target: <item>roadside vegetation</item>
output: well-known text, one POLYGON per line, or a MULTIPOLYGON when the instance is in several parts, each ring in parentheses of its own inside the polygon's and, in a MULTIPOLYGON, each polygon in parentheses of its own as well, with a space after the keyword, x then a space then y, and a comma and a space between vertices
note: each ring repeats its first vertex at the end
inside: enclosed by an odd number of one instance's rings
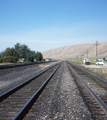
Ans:
MULTIPOLYGON (((104 70, 92 68, 86 68, 93 72, 107 79, 107 70, 104 70)), ((78 64, 84 64, 82 60, 77 60, 73 61, 70 61, 70 62, 78 64)), ((94 60, 91 60, 90 63, 91 65, 95 65, 96 64, 94 60)), ((104 63, 107 63, 107 61, 104 61, 104 63)))
POLYGON ((107 78, 107 70, 103 70, 92 68, 86 68, 93 72, 103 77, 107 78))
MULTIPOLYGON (((83 61, 84 60, 73 60, 75 61, 70 61, 70 62, 78 64, 84 64, 83 61)), ((92 60, 91 59, 90 64, 94 64, 96 63, 92 60)))
POLYGON ((75 61, 70 61, 70 62, 78 64, 83 64, 83 61, 79 60, 73 60, 75 61))
MULTIPOLYGON (((83 60, 72 60, 74 61, 70 60, 70 62, 78 64, 84 64, 83 60)), ((96 60, 94 59, 90 59, 90 64, 92 65, 96 65, 96 60)), ((104 63, 107 63, 107 61, 104 60, 104 63)))
POLYGON ((30 50, 30 48, 28 48, 28 46, 24 44, 22 46, 20 43, 16 43, 18 44, 14 45, 14 47, 10 48, 9 47, 4 50, 6 51, 3 51, 0 55, 0 63, 17 63, 18 60, 22 58, 26 64, 28 62, 40 61, 44 61, 42 54, 43 53, 37 52, 30 50))

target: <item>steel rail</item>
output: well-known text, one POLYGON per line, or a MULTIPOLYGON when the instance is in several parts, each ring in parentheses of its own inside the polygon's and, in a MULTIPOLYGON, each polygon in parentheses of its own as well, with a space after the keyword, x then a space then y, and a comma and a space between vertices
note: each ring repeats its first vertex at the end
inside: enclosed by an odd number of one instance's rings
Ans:
MULTIPOLYGON (((106 81, 101 78, 96 76, 90 72, 88 72, 88 71, 84 69, 79 66, 72 64, 75 66, 89 74, 96 78, 100 80, 105 84, 107 85, 107 81, 106 81)), ((67 62, 70 64, 72 63, 67 62)))
POLYGON ((48 70, 57 65, 58 63, 54 65, 53 65, 50 67, 44 70, 35 76, 31 78, 17 86, 4 93, 1 95, 0 96, 0 102, 7 98, 9 96, 17 91, 23 87, 28 84, 36 78, 40 76, 40 75, 44 73, 48 70))
POLYGON ((78 79, 82 82, 85 87, 93 97, 103 110, 107 116, 107 106, 97 95, 86 83, 77 73, 71 66, 69 67, 70 64, 68 63, 69 64, 68 67, 70 71, 74 71, 73 72, 78 79))
POLYGON ((32 97, 25 105, 13 119, 14 120, 22 120, 24 117, 28 112, 34 103, 38 98, 39 96, 42 92, 52 77, 58 69, 59 68, 61 64, 60 64, 48 78, 37 91, 32 97))

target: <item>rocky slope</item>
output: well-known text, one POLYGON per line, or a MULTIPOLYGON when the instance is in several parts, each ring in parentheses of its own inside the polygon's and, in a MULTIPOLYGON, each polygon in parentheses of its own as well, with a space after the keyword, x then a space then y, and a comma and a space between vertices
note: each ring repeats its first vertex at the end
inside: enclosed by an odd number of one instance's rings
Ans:
MULTIPOLYGON (((85 57, 83 58, 87 57, 88 54, 88 57, 96 57, 96 45, 95 43, 93 44, 85 44, 75 45, 62 47, 54 49, 53 49, 43 52, 43 57, 45 58, 60 59, 68 59, 78 57, 85 57)), ((97 56, 99 57, 103 57, 107 56, 107 42, 103 43, 98 43, 97 48, 97 56)))

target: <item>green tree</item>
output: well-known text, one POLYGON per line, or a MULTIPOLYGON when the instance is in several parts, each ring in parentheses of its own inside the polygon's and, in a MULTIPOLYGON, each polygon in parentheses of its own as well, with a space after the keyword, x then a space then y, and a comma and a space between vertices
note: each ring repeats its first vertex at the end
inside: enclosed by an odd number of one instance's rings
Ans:
POLYGON ((41 53, 39 52, 37 52, 35 56, 37 61, 42 61, 43 59, 43 57, 41 53))
POLYGON ((17 62, 18 58, 20 58, 20 53, 12 47, 13 48, 6 48, 6 50, 2 53, 1 60, 0 61, 3 62, 15 62, 13 63, 17 62))
POLYGON ((28 48, 28 46, 24 44, 22 46, 20 43, 16 43, 18 44, 14 45, 14 47, 10 48, 5 48, 7 49, 3 52, 1 57, 3 58, 0 60, 0 61, 4 61, 13 62, 17 61, 17 59, 21 57, 22 58, 26 59, 24 60, 27 61, 34 62, 34 58, 35 59, 38 61, 42 61, 43 59, 43 57, 41 53, 39 52, 34 53, 36 52, 29 49, 31 48, 28 48))
POLYGON ((1 59, 1 55, 0 53, 0 57, 1 59))
POLYGON ((22 45, 19 43, 18 42, 15 46, 15 50, 18 50, 20 53, 22 58, 25 58, 25 61, 29 61, 30 51, 31 51, 28 47, 28 46, 24 44, 22 45))
POLYGON ((6 49, 2 54, 2 56, 12 56, 20 58, 18 57, 20 57, 20 53, 12 47, 13 48, 6 48, 6 49))
POLYGON ((14 45, 15 49, 16 50, 20 52, 21 50, 21 44, 20 43, 16 43, 18 44, 14 45))
POLYGON ((20 49, 21 57, 26 59, 24 60, 27 61, 31 61, 29 60, 30 56, 30 52, 31 52, 30 48, 28 48, 28 46, 24 44, 22 45, 21 46, 21 51, 20 49))

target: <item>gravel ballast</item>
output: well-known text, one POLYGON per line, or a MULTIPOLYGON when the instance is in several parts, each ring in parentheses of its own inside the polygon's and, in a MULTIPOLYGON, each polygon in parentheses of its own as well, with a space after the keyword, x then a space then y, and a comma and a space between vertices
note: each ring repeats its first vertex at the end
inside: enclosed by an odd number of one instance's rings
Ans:
POLYGON ((22 83, 31 78, 40 72, 44 69, 45 69, 50 66, 54 64, 56 64, 56 62, 51 62, 49 63, 37 64, 31 65, 20 67, 12 68, 8 69, 0 70, 0 94, 2 94, 16 86, 22 83))
POLYGON ((83 100, 76 84, 75 85, 75 80, 72 76, 70 72, 67 67, 66 63, 64 62, 61 66, 59 70, 57 71, 55 75, 48 84, 38 99, 34 104, 34 105, 31 109, 27 115, 24 119, 25 120, 92 120, 92 116, 83 100))

